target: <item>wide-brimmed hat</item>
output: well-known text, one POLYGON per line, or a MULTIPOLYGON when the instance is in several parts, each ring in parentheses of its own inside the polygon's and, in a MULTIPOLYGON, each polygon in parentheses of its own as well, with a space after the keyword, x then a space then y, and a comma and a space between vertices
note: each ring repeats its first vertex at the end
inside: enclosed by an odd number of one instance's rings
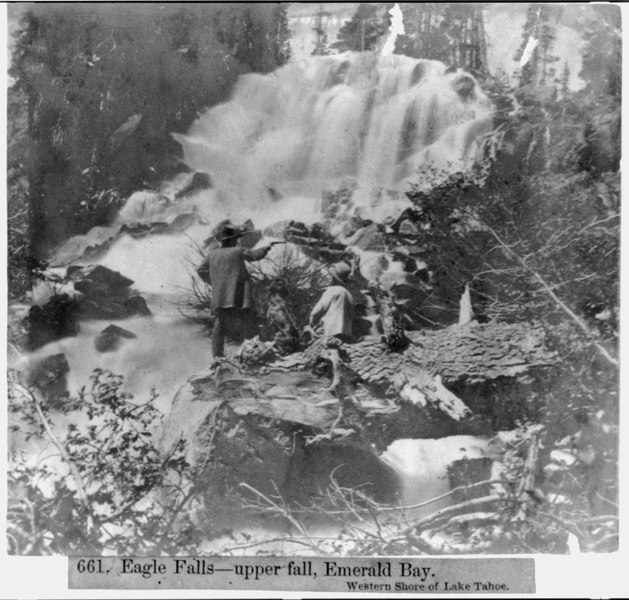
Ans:
POLYGON ((221 242, 229 239, 243 237, 243 231, 239 228, 231 224, 223 224, 217 228, 215 236, 216 239, 221 242))
POLYGON ((340 283, 345 284, 349 278, 351 272, 351 268, 347 263, 343 262, 338 262, 331 266, 329 271, 333 278, 340 282, 340 283))

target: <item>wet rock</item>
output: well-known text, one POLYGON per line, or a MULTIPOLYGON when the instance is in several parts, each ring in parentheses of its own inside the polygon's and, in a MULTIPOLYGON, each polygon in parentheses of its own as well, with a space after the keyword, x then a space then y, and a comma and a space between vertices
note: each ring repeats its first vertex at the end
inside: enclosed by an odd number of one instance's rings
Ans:
POLYGON ((408 219, 404 219, 399 225, 398 233, 403 236, 417 236, 419 233, 419 229, 412 221, 408 219))
MULTIPOLYGON (((462 487, 481 482, 490 480, 492 468, 494 461, 488 457, 477 457, 473 458, 464 458, 453 461, 447 468, 447 474, 451 489, 462 487)), ((490 493, 490 484, 486 484, 469 489, 456 490, 453 495, 453 500, 457 503, 485 496, 490 493)))
POLYGON ((280 221, 269 226, 268 226, 262 230, 263 235, 270 238, 284 239, 285 233, 288 226, 294 222, 290 220, 283 220, 285 221, 280 221))
POLYGON ((28 330, 26 318, 29 313, 29 307, 24 305, 9 305, 7 313, 7 342, 18 352, 26 347, 28 338, 28 330))
POLYGON ((125 329, 110 323, 95 339, 95 346, 98 352, 102 353, 115 351, 122 345, 125 339, 133 339, 137 337, 135 334, 125 329))
POLYGON ((473 78, 467 75, 463 74, 456 78, 451 84, 453 89, 461 98, 466 99, 473 97, 474 90, 476 85, 476 83, 473 78))
POLYGON ((387 222, 395 229, 397 223, 406 216, 412 207, 411 202, 406 195, 396 191, 382 190, 372 192, 373 193, 368 206, 360 206, 355 209, 355 216, 361 219, 383 224, 387 222))
POLYGON ((123 319, 136 315, 149 316, 151 312, 147 305, 146 300, 140 296, 131 296, 127 298, 111 298, 103 297, 98 299, 92 298, 82 298, 79 305, 81 318, 108 320, 123 319))
POLYGON ((176 216, 174 220, 170 224, 165 232, 166 233, 179 233, 183 232, 193 225, 194 225, 198 222, 198 218, 196 213, 184 213, 176 216))
POLYGON ((91 265, 86 267, 73 266, 68 268, 67 278, 74 282, 74 289, 82 293, 76 308, 77 314, 83 318, 102 319, 119 319, 137 315, 151 315, 150 311, 145 300, 140 296, 132 294, 131 286, 134 282, 120 273, 107 268, 101 265, 91 265))
POLYGON ((205 372, 194 378, 178 392, 164 428, 164 436, 160 445, 165 454, 182 436, 187 442, 187 461, 201 467, 197 483, 210 508, 206 517, 213 528, 242 518, 245 505, 253 499, 251 488, 269 496, 281 493, 287 500, 307 502, 330 485, 330 477, 333 473, 340 485, 360 487, 362 492, 381 501, 393 501, 398 487, 394 473, 366 443, 357 442, 346 444, 337 441, 307 444, 320 431, 328 431, 338 416, 338 402, 327 389, 327 379, 305 371, 248 375, 226 361, 217 370, 205 372))
POLYGON ((420 60, 414 68, 412 73, 411 82, 411 86, 412 86, 419 82, 425 76, 426 70, 425 64, 420 60))
POLYGON ((299 222, 291 221, 286 227, 284 236, 286 241, 298 245, 303 252, 311 258, 329 263, 336 262, 348 258, 348 253, 347 246, 337 241, 330 233, 325 225, 321 223, 316 223, 310 227, 299 222))
POLYGON ((87 296, 96 296, 104 294, 111 296, 118 296, 128 293, 128 288, 133 284, 132 280, 119 273, 101 265, 91 265, 86 267, 74 266, 70 266, 67 271, 67 278, 74 282, 74 288, 87 296))
POLYGON ((360 229, 352 236, 347 241, 349 245, 355 246, 361 250, 376 251, 382 252, 386 250, 386 240, 382 225, 374 223, 366 227, 360 229))
MULTIPOLYGON (((415 257, 420 256, 424 254, 424 249, 417 245, 401 245, 394 248, 394 254, 398 254, 411 257, 415 257)), ((424 266, 425 269, 425 263, 421 261, 424 266)))
POLYGON ((48 400, 58 400, 67 394, 67 375, 70 369, 66 356, 62 353, 50 355, 31 364, 26 375, 26 381, 28 385, 34 385, 40 389, 48 400))
POLYGON ((30 350, 34 350, 44 345, 56 340, 77 335, 79 331, 78 315, 79 307, 79 302, 65 294, 53 296, 44 306, 32 306, 24 322, 27 331, 26 338, 26 347, 30 350))
MULTIPOLYGON (((510 380, 515 387, 522 370, 551 365, 555 357, 545 349, 543 329, 532 325, 494 323, 486 325, 464 326, 433 332, 411 332, 407 350, 392 353, 377 339, 332 347, 319 340, 301 352, 282 357, 260 369, 245 369, 235 361, 223 359, 217 365, 193 378, 176 394, 160 446, 165 454, 182 438, 186 441, 187 460, 199 468, 197 485, 205 499, 208 522, 213 530, 242 519, 257 492, 270 496, 281 494, 285 500, 306 504, 329 484, 331 474, 342 487, 357 488, 380 502, 394 502, 399 486, 395 473, 381 461, 380 454, 396 439, 441 438, 456 435, 488 435, 491 429, 487 414, 488 389, 476 390, 474 381, 510 380), (468 394, 484 398, 484 408, 475 414, 469 403, 468 394), (330 352, 338 352, 339 361, 332 374, 330 352), (337 378, 333 394, 330 384, 337 378)), ((487 478, 488 461, 454 463, 450 470, 452 486, 487 478)))
POLYGON ((307 503, 330 486, 330 478, 332 474, 339 486, 349 489, 358 489, 367 496, 380 503, 389 504, 397 503, 400 499, 399 495, 401 484, 399 477, 395 470, 374 453, 365 449, 328 443, 306 445, 302 444, 294 449, 289 466, 285 487, 287 497, 300 503, 307 503))
POLYGON ((348 72, 351 65, 350 61, 343 61, 342 63, 333 66, 328 73, 324 86, 326 89, 345 82, 346 77, 348 72))
POLYGON ((269 197, 272 201, 276 202, 280 200, 284 197, 282 193, 272 187, 268 187, 267 190, 269 197))
POLYGON ((170 199, 166 196, 151 190, 141 190, 131 195, 119 213, 119 221, 122 223, 134 223, 154 221, 156 216, 163 214, 166 209, 171 205, 170 199))
POLYGON ((143 297, 138 295, 134 295, 129 298, 124 304, 133 316, 134 315, 150 316, 151 312, 148 306, 146 301, 143 297))
POLYGON ((152 235, 169 233, 171 226, 168 222, 157 221, 156 222, 125 224, 121 226, 120 233, 123 234, 127 234, 136 239, 152 235))
POLYGON ((55 250, 51 267, 57 264, 65 265, 74 261, 80 258, 93 257, 100 255, 106 251, 117 237, 120 229, 119 225, 93 227, 87 234, 74 236, 68 239, 55 250))
POLYGON ((176 192, 175 199, 178 199, 185 196, 204 189, 208 189, 212 188, 212 181, 210 175, 204 172, 195 172, 190 181, 184 188, 176 192))

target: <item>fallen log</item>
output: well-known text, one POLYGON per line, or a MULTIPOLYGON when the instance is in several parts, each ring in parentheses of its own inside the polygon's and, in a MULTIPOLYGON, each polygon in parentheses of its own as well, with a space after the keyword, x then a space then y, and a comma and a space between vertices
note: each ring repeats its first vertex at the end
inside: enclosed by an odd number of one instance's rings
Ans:
POLYGON ((175 396, 161 447, 165 453, 183 437, 187 442, 189 463, 201 466, 197 485, 212 508, 211 513, 217 524, 244 509, 237 487, 242 482, 271 497, 277 492, 307 504, 309 495, 323 492, 332 474, 342 487, 357 488, 381 502, 395 504, 400 485, 397 474, 379 456, 396 439, 438 438, 456 435, 490 435, 492 425, 486 417, 477 416, 462 394, 466 386, 495 379, 510 380, 517 386, 518 378, 534 369, 550 367, 557 358, 545 347, 543 330, 531 324, 472 323, 433 332, 409 332, 409 345, 403 352, 392 352, 383 341, 369 340, 351 345, 319 339, 304 351, 275 359, 267 365, 249 367, 235 359, 222 359, 212 368, 192 378, 175 396))

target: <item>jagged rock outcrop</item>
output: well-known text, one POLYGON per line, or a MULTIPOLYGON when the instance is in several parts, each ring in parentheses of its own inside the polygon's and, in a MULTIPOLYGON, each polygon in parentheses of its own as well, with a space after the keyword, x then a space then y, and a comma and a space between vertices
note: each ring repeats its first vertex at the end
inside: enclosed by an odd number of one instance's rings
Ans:
POLYGON ((116 351, 121 346, 125 339, 133 339, 137 337, 135 334, 125 329, 112 324, 109 324, 95 339, 95 346, 97 351, 103 353, 116 351))
POLYGON ((54 295, 45 305, 41 306, 36 305, 31 307, 23 322, 26 331, 25 346, 28 350, 34 350, 56 340, 77 335, 80 329, 78 318, 79 302, 66 294, 54 295))
POLYGON ((212 181, 210 175, 204 172, 195 172, 188 183, 181 189, 176 192, 174 196, 176 200, 178 199, 202 190, 209 189, 212 187, 212 181))
POLYGON ((456 326, 437 332, 410 332, 408 349, 392 353, 384 343, 372 340, 349 345, 318 340, 304 351, 274 360, 266 366, 248 369, 234 360, 221 360, 217 366, 191 379, 175 397, 161 446, 165 453, 182 437, 187 441, 188 460, 197 467, 200 484, 214 508, 220 505, 226 519, 230 510, 241 510, 243 501, 238 492, 243 483, 263 493, 306 501, 306 497, 329 485, 332 471, 339 485, 363 486, 367 493, 384 502, 393 501, 398 489, 396 477, 378 456, 395 440, 407 438, 436 438, 463 434, 482 435, 491 433, 488 419, 475 414, 461 394, 455 394, 450 387, 457 383, 459 391, 479 381, 499 378, 512 380, 532 369, 550 367, 556 358, 545 346, 543 331, 532 324, 487 323, 456 326))
POLYGON ((53 280, 55 284, 63 285, 69 293, 54 293, 45 304, 32 306, 22 321, 23 332, 20 336, 20 345, 31 351, 56 340, 77 335, 80 329, 79 320, 84 319, 121 319, 137 315, 149 316, 151 313, 144 298, 133 291, 131 287, 133 281, 120 273, 99 265, 69 266, 64 278, 57 277, 53 280))
POLYGON ((133 281, 119 273, 101 265, 90 265, 85 267, 73 266, 68 268, 66 278, 74 284, 74 289, 82 294, 78 299, 78 313, 82 318, 103 319, 116 319, 125 318, 136 315, 143 315, 147 316, 151 314, 144 298, 132 292, 131 287, 133 281))
POLYGON ((66 265, 80 258, 91 259, 103 254, 107 251, 120 233, 121 225, 115 225, 93 227, 86 235, 77 235, 70 238, 55 249, 51 266, 61 266, 66 265))
MULTIPOLYGON (((396 373, 409 370, 413 372, 421 371, 441 376, 445 385, 463 381, 471 383, 505 377, 513 377, 531 370, 536 367, 546 367, 555 363, 556 356, 545 344, 545 333, 541 327, 533 323, 503 323, 493 322, 482 324, 473 322, 462 326, 454 326, 440 330, 406 332, 411 342, 407 350, 402 353, 389 353, 384 343, 375 343, 371 340, 345 346, 352 367, 366 382, 386 382, 396 373)), ((271 367, 286 369, 303 368, 319 350, 314 344, 302 353, 294 354, 277 361, 271 367)))
POLYGON ((57 354, 50 355, 38 360, 31 362, 28 367, 25 380, 27 384, 35 386, 46 392, 47 400, 52 402, 57 401, 63 397, 67 392, 67 376, 70 370, 69 364, 66 357, 62 352, 57 354))

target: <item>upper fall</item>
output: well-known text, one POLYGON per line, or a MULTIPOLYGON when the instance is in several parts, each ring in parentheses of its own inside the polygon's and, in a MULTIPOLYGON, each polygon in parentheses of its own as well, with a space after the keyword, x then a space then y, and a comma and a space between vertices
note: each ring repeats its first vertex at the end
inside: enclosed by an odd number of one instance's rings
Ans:
POLYGON ((406 190, 409 182, 417 182, 418 173, 448 173, 469 168, 477 155, 480 139, 492 129, 492 104, 471 75, 460 71, 449 71, 438 61, 414 59, 406 56, 348 52, 336 55, 312 57, 305 61, 289 64, 268 75, 248 74, 240 77, 229 101, 210 109, 194 123, 186 135, 175 135, 183 147, 184 162, 194 170, 209 173, 224 202, 234 204, 239 211, 265 209, 273 213, 271 202, 284 198, 317 198, 322 189, 330 189, 347 177, 356 179, 364 191, 376 188, 406 190))

